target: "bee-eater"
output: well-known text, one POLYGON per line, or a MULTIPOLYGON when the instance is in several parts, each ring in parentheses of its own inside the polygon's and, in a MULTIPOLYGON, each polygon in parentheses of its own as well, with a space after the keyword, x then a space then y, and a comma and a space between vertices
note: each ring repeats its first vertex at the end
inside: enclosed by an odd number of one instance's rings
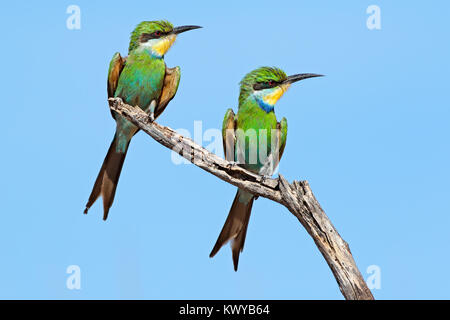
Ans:
MULTIPOLYGON (((127 104, 134 106, 138 105, 142 109, 147 112, 152 121, 159 116, 176 93, 180 78, 180 67, 167 68, 164 61, 164 56, 171 47, 176 39, 177 35, 183 32, 199 28, 199 26, 187 26, 175 27, 167 21, 143 21, 132 32, 129 46, 128 57, 122 58, 120 54, 116 53, 110 62, 107 83, 107 89, 108 97, 119 97, 127 104)), ((99 196, 102 195, 104 212, 103 219, 106 220, 113 201, 124 160, 132 137, 138 132, 138 128, 122 116, 113 111, 112 115, 116 122, 116 131, 112 142, 96 180, 84 212, 85 214, 99 196)))
MULTIPOLYGON (((226 160, 231 161, 249 170, 265 177, 272 175, 280 160, 286 144, 287 130, 287 121, 285 117, 278 123, 274 111, 274 107, 276 103, 293 83, 304 79, 321 76, 317 74, 306 73, 287 76, 281 69, 269 67, 261 67, 247 74, 240 83, 239 105, 237 116, 232 109, 228 109, 223 120, 222 131, 224 152, 226 160)), ((213 249, 210 254, 212 258, 226 242, 231 241, 234 270, 237 271, 240 252, 242 252, 244 244, 252 207, 255 196, 248 192, 238 189, 225 223, 213 249)))

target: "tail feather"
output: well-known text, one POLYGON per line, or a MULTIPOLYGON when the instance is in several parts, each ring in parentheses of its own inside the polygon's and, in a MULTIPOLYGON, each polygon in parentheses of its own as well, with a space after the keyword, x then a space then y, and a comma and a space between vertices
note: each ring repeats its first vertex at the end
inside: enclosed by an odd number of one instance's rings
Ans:
POLYGON ((87 214, 89 209, 98 198, 101 195, 103 199, 103 207, 104 211, 103 220, 107 219, 109 210, 112 205, 120 175, 126 155, 130 141, 128 141, 124 152, 117 151, 116 147, 117 145, 117 138, 115 137, 112 142, 103 163, 86 206, 84 213, 87 214))
POLYGON ((233 240, 231 245, 234 267, 235 272, 238 268, 239 256, 243 249, 248 225, 254 200, 254 196, 242 190, 238 189, 226 221, 218 238, 209 256, 212 257, 220 250, 220 248, 230 240, 233 240))

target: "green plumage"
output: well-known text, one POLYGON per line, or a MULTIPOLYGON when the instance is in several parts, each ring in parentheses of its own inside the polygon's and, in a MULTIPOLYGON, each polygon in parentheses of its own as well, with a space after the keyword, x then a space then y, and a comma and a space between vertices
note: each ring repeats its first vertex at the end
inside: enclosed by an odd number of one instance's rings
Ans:
POLYGON ((243 79, 241 80, 240 85, 239 105, 244 104, 246 100, 252 92, 253 90, 252 88, 253 84, 265 82, 271 80, 278 82, 284 81, 287 77, 284 71, 278 68, 274 67, 261 67, 254 70, 245 75, 243 79))
MULTIPOLYGON (((129 48, 129 55, 125 60, 117 52, 113 57, 109 65, 108 76, 108 97, 120 97, 127 105, 138 106, 146 112, 153 100, 156 108, 155 117, 159 115, 175 94, 178 87, 180 75, 179 68, 167 69, 162 56, 154 56, 149 46, 140 46, 141 40, 141 35, 153 33, 159 31, 166 33, 172 31, 173 27, 168 21, 147 21, 139 24, 132 33, 129 48), (164 101, 161 101, 165 84, 166 76, 168 80, 164 101)), ((101 194, 103 200, 104 214, 103 218, 106 220, 110 208, 113 202, 117 185, 126 154, 131 140, 139 129, 122 116, 113 111, 112 115, 116 121, 116 131, 112 142, 97 178, 85 209, 85 213, 101 194)))
MULTIPOLYGON (((248 169, 255 172, 259 172, 270 153, 276 150, 272 150, 273 145, 272 136, 273 130, 277 130, 277 120, 274 111, 267 112, 262 108, 257 100, 252 94, 254 84, 270 81, 281 82, 287 78, 286 74, 280 69, 271 67, 261 67, 247 74, 240 83, 239 107, 236 119, 236 129, 240 129, 241 135, 236 137, 237 141, 244 138, 242 133, 248 133, 245 137, 245 162, 243 166, 248 169), (250 140, 252 132, 256 133, 256 147, 253 143, 254 150, 250 150, 252 146, 250 140), (267 152, 260 153, 261 146, 267 146, 267 152), (256 157, 257 162, 252 161, 256 157)), ((284 150, 287 134, 287 121, 284 117, 280 124, 281 136, 281 140, 277 147, 284 150)), ((239 150, 236 146, 235 150, 237 154, 239 150)), ((237 156, 235 156, 235 161, 238 161, 237 156)))
MULTIPOLYGON (((165 64, 163 60, 152 57, 151 55, 144 51, 138 52, 134 51, 129 54, 126 64, 121 74, 114 97, 120 97, 126 103, 133 106, 137 106, 146 111, 152 100, 158 100, 162 90, 165 72, 165 64)), ((116 117, 117 125, 117 131, 116 135, 119 140, 117 147, 119 151, 124 152, 128 142, 136 132, 137 128, 130 122, 121 116, 116 117)))
MULTIPOLYGON (((268 157, 272 151, 273 144, 272 137, 273 132, 272 131, 277 129, 277 121, 274 111, 268 113, 261 109, 256 101, 250 98, 244 101, 240 106, 237 115, 237 129, 242 129, 237 131, 236 139, 243 144, 245 136, 245 157, 242 166, 254 172, 258 172, 264 164, 268 157), (253 144, 251 141, 252 137, 254 140, 253 144), (266 146, 266 152, 263 151, 266 146)), ((238 159, 239 146, 236 146, 235 151, 236 152, 235 161, 241 160, 243 159, 238 159)), ((288 130, 285 130, 284 141, 288 130)))
MULTIPOLYGON (((287 78, 285 73, 278 68, 262 67, 247 74, 240 83, 240 91, 238 112, 236 116, 231 108, 227 110, 222 125, 222 131, 225 156, 228 161, 235 161, 239 165, 251 171, 264 175, 270 175, 278 164, 286 144, 287 130, 287 121, 284 117, 278 124, 273 108, 269 111, 263 106, 255 93, 254 84, 273 82, 281 84, 287 78)), ((225 243, 231 240, 234 269, 237 270, 240 253, 243 249, 252 207, 255 196, 243 190, 238 189, 226 221, 211 253, 210 257, 214 256, 225 243)))
MULTIPOLYGON (((261 67, 247 74, 240 83, 239 106, 237 116, 232 109, 228 109, 225 115, 222 128, 223 142, 226 160, 235 162, 239 165, 262 176, 271 176, 278 165, 285 148, 287 135, 287 121, 285 117, 278 123, 274 111, 274 106, 292 83, 305 79, 322 76, 318 74, 305 73, 288 76, 280 69, 271 67, 261 67)), ((255 196, 244 190, 238 189, 225 223, 217 240, 210 254, 212 258, 225 243, 231 240, 231 246, 235 271, 237 271, 240 253, 243 249, 252 207, 255 196)))
MULTIPOLYGON (((143 21, 133 31, 130 38, 128 57, 122 58, 119 53, 115 53, 109 65, 107 84, 108 98, 117 97, 122 99, 126 104, 139 107, 148 113, 150 121, 155 120, 165 109, 177 92, 180 79, 180 67, 167 68, 163 59, 165 54, 170 48, 179 34, 191 30, 201 28, 200 26, 190 25, 175 27, 169 22, 161 19, 161 21, 143 21)), ((103 220, 107 219, 109 210, 114 200, 116 190, 122 168, 131 139, 137 133, 139 129, 119 114, 113 111, 112 115, 116 122, 116 131, 112 142, 93 187, 84 211, 86 215, 89 209, 101 195, 104 209, 103 220)))
POLYGON ((139 39, 142 34, 147 33, 151 33, 157 31, 165 32, 169 32, 173 30, 173 25, 169 22, 165 20, 158 21, 145 21, 138 24, 131 34, 130 42, 129 47, 129 53, 138 48, 139 44, 139 39))

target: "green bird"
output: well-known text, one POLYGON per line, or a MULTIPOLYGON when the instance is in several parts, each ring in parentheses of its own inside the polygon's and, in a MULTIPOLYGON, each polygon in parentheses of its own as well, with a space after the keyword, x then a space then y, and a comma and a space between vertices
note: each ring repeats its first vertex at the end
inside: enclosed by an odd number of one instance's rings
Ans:
MULTIPOLYGON (((116 53, 110 62, 107 83, 107 89, 108 97, 119 97, 127 104, 134 106, 138 105, 142 109, 147 112, 152 121, 160 115, 175 95, 179 84, 180 76, 180 67, 167 68, 164 61, 164 56, 173 44, 178 34, 201 27, 198 26, 188 26, 174 27, 169 21, 143 21, 132 32, 129 46, 128 57, 122 58, 120 54, 116 53)), ((139 131, 137 127, 116 112, 112 111, 112 115, 116 122, 116 131, 112 142, 96 180, 84 212, 85 214, 100 195, 102 196, 104 212, 103 219, 107 219, 109 210, 113 202, 117 185, 128 148, 132 137, 139 131)))
MULTIPOLYGON (((239 105, 237 116, 232 109, 228 109, 223 120, 222 131, 224 152, 226 160, 231 161, 242 167, 266 177, 272 175, 280 160, 286 145, 287 129, 287 121, 285 117, 278 123, 274 111, 275 104, 293 83, 304 79, 322 76, 317 74, 306 73, 287 76, 280 68, 262 67, 248 73, 240 83, 239 105)), ((238 189, 225 223, 209 257, 214 256, 224 244, 231 240, 231 244, 234 268, 237 272, 240 252, 243 250, 247 229, 255 196, 243 190, 238 189)))

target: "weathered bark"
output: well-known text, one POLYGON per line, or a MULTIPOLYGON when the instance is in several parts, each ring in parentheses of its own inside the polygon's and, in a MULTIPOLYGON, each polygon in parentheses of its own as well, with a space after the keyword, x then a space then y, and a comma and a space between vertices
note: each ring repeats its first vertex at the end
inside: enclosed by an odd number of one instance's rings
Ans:
POLYGON ((182 156, 204 170, 231 184, 258 196, 264 197, 279 203, 286 207, 301 223, 313 239, 316 245, 329 265, 342 293, 346 299, 359 300, 374 300, 373 296, 356 265, 348 245, 340 236, 314 196, 307 181, 295 181, 291 184, 280 174, 278 179, 268 179, 246 170, 217 156, 195 143, 190 139, 180 135, 170 128, 162 126, 155 122, 150 122, 147 114, 139 108, 126 105, 119 98, 109 99, 110 108, 125 117, 161 144, 177 152, 182 156))

